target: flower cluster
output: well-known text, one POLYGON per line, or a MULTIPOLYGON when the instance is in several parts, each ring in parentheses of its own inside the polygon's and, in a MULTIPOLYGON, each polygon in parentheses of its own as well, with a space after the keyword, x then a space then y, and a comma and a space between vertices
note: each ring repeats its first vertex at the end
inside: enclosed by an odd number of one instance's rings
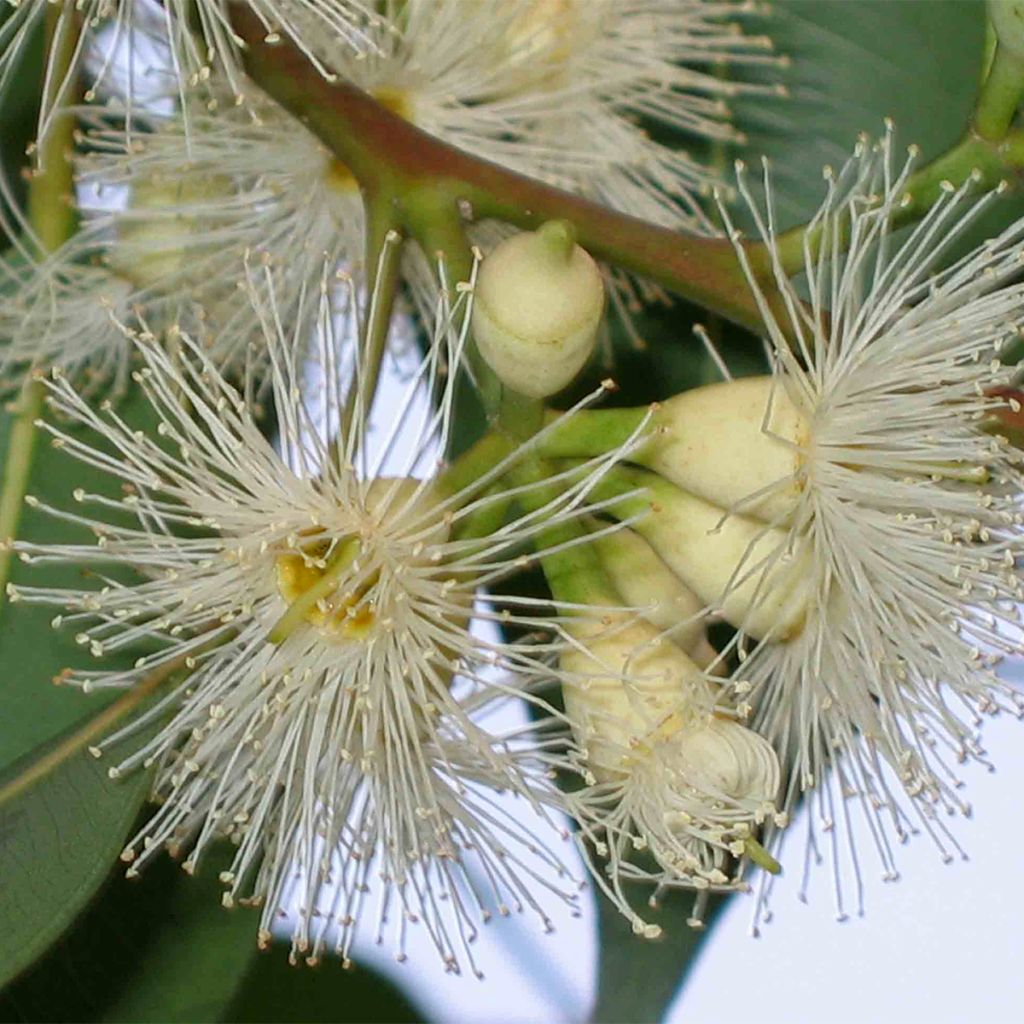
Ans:
MULTIPOLYGON (((120 124, 107 107, 75 111, 86 127, 76 181, 85 229, 33 271, 7 266, 6 275, 31 277, 8 316, 0 316, 0 368, 8 380, 18 366, 59 364, 101 375, 125 355, 121 340, 111 330, 97 330, 85 341, 71 330, 78 305, 106 301, 121 315, 139 306, 153 324, 178 323, 213 348, 219 365, 238 365, 261 336, 238 289, 244 253, 257 251, 273 267, 276 302, 291 319, 299 292, 325 255, 352 273, 364 272, 364 213, 357 179, 299 121, 258 90, 237 68, 228 4, 201 5, 200 22, 222 56, 214 70, 192 83, 173 80, 144 105, 133 101, 132 84, 106 87, 120 124), (75 269, 88 261, 106 269, 84 276, 75 269)), ((659 143, 634 122, 638 116, 700 138, 736 138, 723 97, 745 87, 710 73, 709 63, 772 61, 767 40, 736 33, 733 18, 749 13, 746 5, 652 0, 549 4, 528 0, 417 0, 372 16, 353 0, 329 3, 250 4, 263 25, 300 41, 326 73, 353 83, 405 120, 444 141, 516 170, 672 228, 707 233, 713 229, 698 200, 717 179, 688 152, 659 143), (360 44, 338 27, 358 29, 360 44)), ((403 273, 419 313, 429 322, 437 295, 434 255, 411 245, 403 254, 403 273)), ((132 5, 105 4, 92 15, 114 17, 120 34, 133 29, 132 5)), ((621 311, 637 302, 634 286, 619 274, 610 297, 621 311)), ((489 249, 506 231, 487 223, 471 228, 472 240, 489 249)), ((174 39, 190 38, 170 10, 157 18, 174 39)))
POLYGON ((424 929, 448 971, 478 970, 471 944, 490 917, 524 909, 551 929, 550 902, 574 909, 578 886, 553 846, 574 836, 595 884, 646 937, 661 929, 636 910, 636 890, 692 890, 695 927, 712 892, 747 891, 758 867, 762 916, 790 817, 804 805, 814 854, 830 833, 838 913, 847 912, 844 861, 861 870, 848 822, 863 813, 886 877, 896 877, 893 843, 925 830, 950 857, 949 815, 967 810, 953 763, 982 758, 982 717, 1024 703, 996 674, 1001 657, 1020 650, 1022 456, 1001 432, 1007 407, 1020 413, 1018 381, 1005 347, 1024 324, 1023 221, 958 257, 953 252, 990 199, 947 185, 911 228, 914 156, 897 167, 890 133, 826 175, 826 199, 799 236, 779 236, 767 170, 762 205, 739 165, 737 187, 757 236, 744 240, 724 194, 706 211, 717 173, 665 139, 737 140, 725 99, 766 88, 724 79, 722 67, 775 61, 765 40, 735 30, 752 4, 690 0, 311 0, 142 4, 93 2, 17 5, 0 27, 0 89, 44 20, 57 63, 44 88, 40 136, 75 123, 74 188, 83 224, 60 245, 0 181, 0 225, 15 247, 0 260, 0 390, 46 393, 50 410, 34 426, 118 487, 113 494, 69 486, 72 505, 28 494, 25 503, 92 533, 92 543, 12 543, 23 563, 88 566, 81 587, 6 584, 8 601, 50 605, 96 663, 61 674, 62 685, 158 695, 91 752, 131 751, 108 768, 111 778, 152 768, 155 809, 121 854, 131 876, 166 849, 193 872, 216 840, 234 844, 222 901, 261 905, 260 944, 288 917, 294 959, 349 954, 368 923, 404 957, 411 927, 424 929), (584 252, 570 217, 516 235, 507 224, 479 223, 464 194, 426 188, 433 166, 404 177, 377 152, 376 178, 247 79, 240 64, 255 24, 263 42, 283 42, 317 69, 309 87, 345 89, 383 132, 438 140, 492 162, 473 166, 515 187, 528 174, 574 210, 624 211, 693 237, 688 244, 733 270, 732 295, 747 283, 766 332, 771 373, 694 388, 648 408, 591 408, 611 384, 562 413, 543 404, 576 381, 594 353, 605 316, 649 292, 584 252), (391 313, 404 300, 418 315, 419 343, 396 407, 380 415, 381 373, 399 350, 391 313), (107 72, 144 36, 165 76, 146 104, 107 72), (92 76, 108 107, 68 102, 82 65, 99 60, 92 76), (456 436, 456 405, 469 396, 488 414, 477 436, 456 436), (127 421, 115 400, 128 387, 145 399, 152 430, 127 421), (495 713, 528 706, 530 723, 499 729, 495 713), (542 572, 549 595, 518 585, 527 569, 542 572), (509 810, 509 799, 533 813, 529 828, 509 810))

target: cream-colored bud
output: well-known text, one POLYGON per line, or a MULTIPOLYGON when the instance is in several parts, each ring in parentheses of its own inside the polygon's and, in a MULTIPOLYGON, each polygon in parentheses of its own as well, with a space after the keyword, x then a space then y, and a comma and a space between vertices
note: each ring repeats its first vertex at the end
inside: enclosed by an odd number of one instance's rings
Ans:
POLYGON ((780 777, 779 760, 770 743, 759 734, 734 720, 713 716, 703 726, 681 731, 666 741, 673 749, 673 762, 690 783, 708 792, 718 794, 734 799, 752 800, 769 804, 776 800, 780 777))
POLYGON ((809 556, 802 546, 791 550, 788 532, 739 514, 727 515, 722 509, 667 482, 660 482, 654 489, 652 508, 635 526, 665 562, 701 600, 723 614, 728 621, 756 639, 768 636, 776 640, 786 640, 802 629, 809 595, 809 556))
POLYGON ((988 0, 987 6, 989 18, 997 36, 999 44, 1019 59, 1024 60, 1024 0, 988 0))
POLYGON ((582 369, 593 350, 604 304, 604 285, 594 260, 574 242, 573 228, 565 221, 550 221, 536 231, 518 234, 501 242, 481 263, 475 288, 472 327, 478 349, 503 384, 515 391, 533 398, 547 397, 566 387, 582 369))
POLYGON ((223 176, 210 176, 200 179, 189 177, 178 180, 163 178, 141 179, 132 185, 129 203, 130 216, 123 217, 118 223, 118 244, 113 248, 110 259, 111 268, 140 288, 154 286, 172 274, 187 271, 191 251, 200 239, 197 234, 206 228, 200 221, 200 211, 212 200, 227 199, 232 193, 231 180, 223 176))
POLYGON ((716 653, 707 638, 704 618, 700 615, 706 605, 671 570, 652 547, 637 533, 628 529, 621 529, 612 534, 597 538, 594 545, 602 564, 625 603, 634 607, 651 623, 660 629, 700 667, 705 668, 714 660, 716 653))
POLYGON ((625 770, 632 752, 664 728, 675 729, 690 714, 706 714, 711 701, 711 691, 699 668, 680 648, 662 636, 657 628, 647 622, 623 617, 618 622, 569 626, 569 632, 579 646, 566 649, 560 658, 566 707, 579 741, 588 753, 588 763, 599 779, 606 779, 625 770))
POLYGON ((802 492, 798 474, 810 431, 806 419, 792 402, 779 382, 771 377, 750 377, 688 390, 663 403, 656 415, 657 432, 638 460, 687 491, 727 509, 738 505, 743 514, 771 522, 782 522, 790 516, 802 492))

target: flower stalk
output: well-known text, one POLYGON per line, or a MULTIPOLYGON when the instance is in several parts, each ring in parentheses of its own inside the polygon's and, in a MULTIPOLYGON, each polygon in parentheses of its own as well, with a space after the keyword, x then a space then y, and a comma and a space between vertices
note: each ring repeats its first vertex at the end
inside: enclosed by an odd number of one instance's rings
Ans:
MULTIPOLYGON (((39 147, 38 164, 31 174, 28 199, 28 220, 33 242, 42 255, 55 251, 74 232, 76 219, 72 198, 74 186, 70 152, 73 145, 74 117, 66 113, 56 119, 39 147)), ((37 436, 36 422, 42 413, 45 399, 45 386, 33 376, 28 376, 12 408, 11 430, 3 466, 2 488, 0 492, 0 610, 6 598, 6 585, 10 575, 11 553, 10 544, 17 536, 23 502, 32 468, 37 436)), ((47 50, 52 54, 52 73, 43 82, 49 94, 62 89, 71 71, 78 42, 78 34, 72 22, 62 16, 62 7, 54 5, 46 12, 45 30, 47 50)), ((44 105, 54 97, 43 96, 44 105)))

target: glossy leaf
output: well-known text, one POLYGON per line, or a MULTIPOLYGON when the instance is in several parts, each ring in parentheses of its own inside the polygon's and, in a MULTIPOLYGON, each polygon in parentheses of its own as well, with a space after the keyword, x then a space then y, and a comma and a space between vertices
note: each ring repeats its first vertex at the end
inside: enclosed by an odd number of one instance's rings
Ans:
MULTIPOLYGON (((204 858, 196 877, 186 876, 168 856, 157 858, 138 879, 128 881, 118 869, 109 879, 98 898, 50 953, 0 996, 0 1018, 7 1020, 78 1020, 121 1024, 151 1022, 211 1022, 220 1019, 250 966, 263 965, 273 954, 260 954, 256 948, 257 912, 243 908, 223 909, 217 874, 230 863, 230 849, 220 848, 204 858)), ((284 951, 275 952, 284 961, 284 951)))
MULTIPOLYGON (((75 643, 73 627, 55 631, 50 625, 55 609, 18 602, 0 605, 0 678, 4 708, 0 726, 0 919, 0 984, 12 977, 59 936, 88 900, 106 874, 143 799, 148 783, 143 772, 113 784, 106 775, 111 759, 96 761, 84 749, 100 737, 88 724, 116 695, 87 695, 51 682, 65 667, 93 662, 87 650, 75 643)), ((101 473, 87 468, 40 438, 29 492, 57 506, 73 507, 72 488, 111 493, 114 484, 101 473)), ((20 535, 37 541, 66 542, 91 539, 88 531, 29 508, 22 519, 20 535)), ((84 570, 73 566, 27 566, 16 562, 12 577, 15 583, 54 586, 80 586, 84 570)), ((120 412, 140 426, 148 413, 142 403, 127 401, 120 412)), ((0 415, 0 452, 6 451, 11 417, 0 415)), ((137 652, 110 659, 109 664, 129 664, 137 652)))

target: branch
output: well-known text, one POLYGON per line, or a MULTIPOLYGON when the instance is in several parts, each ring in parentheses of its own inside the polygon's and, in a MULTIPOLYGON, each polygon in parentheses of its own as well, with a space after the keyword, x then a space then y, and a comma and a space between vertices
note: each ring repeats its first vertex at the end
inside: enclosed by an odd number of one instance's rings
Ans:
MULTIPOLYGON (((436 202, 452 209, 468 209, 475 218, 497 218, 530 230, 551 219, 560 218, 573 222, 579 243, 595 256, 622 267, 749 328, 761 330, 762 320, 731 244, 725 239, 687 236, 646 222, 524 176, 446 144, 399 117, 348 82, 326 80, 295 45, 285 39, 269 45, 260 21, 243 5, 233 5, 232 25, 246 44, 246 70, 255 83, 304 124, 352 171, 369 203, 385 192, 405 227, 410 213, 404 197, 429 191, 436 202)), ((768 263, 757 247, 751 247, 751 260, 756 272, 768 272, 768 263)), ((763 283, 773 293, 770 280, 763 283)))

